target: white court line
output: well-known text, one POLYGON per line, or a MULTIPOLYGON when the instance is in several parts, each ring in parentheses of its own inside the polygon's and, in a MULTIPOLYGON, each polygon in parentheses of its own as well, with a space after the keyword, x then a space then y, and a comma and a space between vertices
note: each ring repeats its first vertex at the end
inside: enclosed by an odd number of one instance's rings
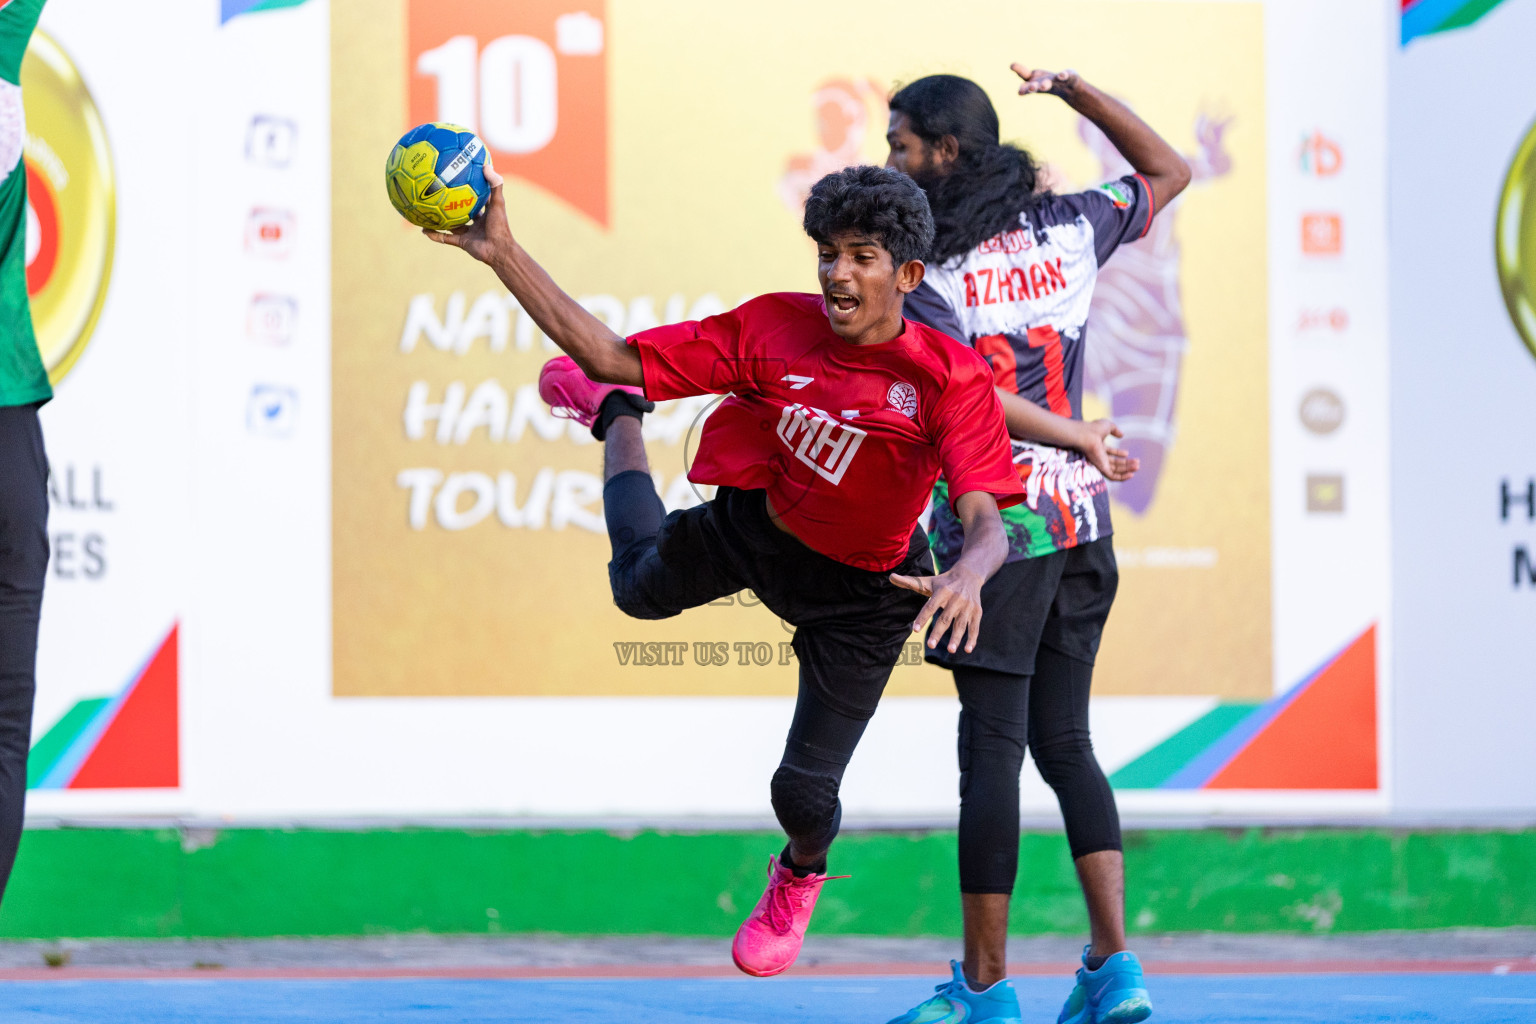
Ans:
POLYGON ((1338 997, 1341 1001, 1368 1003, 1394 1003, 1407 1001, 1407 996, 1345 994, 1338 997))
POLYGON ((1477 1004, 1522 1005, 1536 1005, 1536 997, 1473 997, 1470 1002, 1477 1004))
POLYGON ((815 993, 850 994, 874 994, 882 991, 876 987, 845 987, 813 986, 811 991, 815 993))

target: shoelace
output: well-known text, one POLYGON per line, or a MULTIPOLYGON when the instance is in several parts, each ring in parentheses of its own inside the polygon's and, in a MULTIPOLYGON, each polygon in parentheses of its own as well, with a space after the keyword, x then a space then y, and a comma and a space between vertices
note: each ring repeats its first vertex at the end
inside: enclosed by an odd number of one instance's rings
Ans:
MULTIPOLYGON (((766 914, 769 925, 780 934, 788 933, 793 926, 795 912, 803 908, 810 896, 826 881, 850 878, 850 875, 836 876, 812 875, 801 878, 791 875, 788 881, 772 880, 766 914)), ((770 879, 774 870, 770 867, 770 879)))
POLYGON ((940 1009, 941 999, 945 1007, 952 1008, 957 1004, 955 997, 965 986, 953 980, 934 985, 936 995, 923 1003, 917 1009, 921 1010, 927 1008, 940 1009))
POLYGON ((553 397, 556 401, 550 401, 551 414, 556 418, 580 421, 586 416, 594 415, 589 413, 584 414, 582 410, 571 402, 571 394, 562 382, 556 381, 552 385, 551 390, 555 392, 553 397))

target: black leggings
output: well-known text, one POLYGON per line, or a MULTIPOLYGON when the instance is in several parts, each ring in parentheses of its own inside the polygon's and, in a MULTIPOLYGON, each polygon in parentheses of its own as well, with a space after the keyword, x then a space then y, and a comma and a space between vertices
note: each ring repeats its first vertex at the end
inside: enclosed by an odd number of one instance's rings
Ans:
MULTIPOLYGON (((799 667, 799 693, 782 760, 769 785, 773 808, 787 835, 807 849, 828 846, 839 830, 841 807, 838 795, 843 774, 885 687, 924 598, 891 585, 885 573, 853 568, 816 553, 774 526, 766 515, 763 492, 723 488, 712 502, 667 515, 648 472, 631 471, 615 474, 604 487, 605 516, 613 552, 609 570, 615 602, 627 615, 658 620, 749 587, 767 608, 795 628, 793 644, 799 667)), ((932 570, 925 536, 915 531, 901 572, 923 576, 932 570)))
POLYGON ((1120 827, 1112 790, 1094 755, 1089 732, 1088 707, 1093 665, 1041 644, 1036 654, 1033 677, 964 666, 953 667, 962 708, 959 723, 960 796, 959 857, 961 892, 975 894, 1011 894, 1015 884, 1019 851, 1019 777, 1027 744, 1043 779, 1057 794, 1073 859, 1099 851, 1122 849, 1120 827))
POLYGON ((46 524, 48 511, 47 464, 35 405, 0 408, 0 896, 10 875, 21 833, 34 695, 39 616, 49 554, 46 524))

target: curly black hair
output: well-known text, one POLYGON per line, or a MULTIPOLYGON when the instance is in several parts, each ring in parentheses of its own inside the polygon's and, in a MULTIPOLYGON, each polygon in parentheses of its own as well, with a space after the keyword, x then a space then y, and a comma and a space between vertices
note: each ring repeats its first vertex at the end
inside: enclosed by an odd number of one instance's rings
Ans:
POLYGON ((934 222, 924 190, 907 175, 889 168, 860 165, 826 175, 813 186, 805 203, 803 224, 807 234, 818 243, 828 243, 838 234, 857 232, 873 238, 891 254, 894 266, 926 258, 934 240, 934 222))
POLYGON ((927 193, 935 224, 935 242, 928 258, 941 263, 967 252, 982 242, 1017 225, 1020 214, 1050 195, 1040 188, 1041 169, 1029 152, 1015 145, 1001 144, 998 115, 983 89, 969 79, 951 75, 931 75, 900 88, 890 99, 890 110, 904 114, 913 133, 930 145, 949 135, 958 141, 958 158, 944 175, 919 174, 919 183, 927 193))

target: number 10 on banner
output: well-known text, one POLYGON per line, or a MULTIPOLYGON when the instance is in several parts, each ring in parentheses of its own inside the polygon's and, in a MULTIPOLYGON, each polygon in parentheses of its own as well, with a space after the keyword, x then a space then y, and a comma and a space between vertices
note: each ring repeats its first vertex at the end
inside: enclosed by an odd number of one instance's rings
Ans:
POLYGON ((542 186, 606 225, 607 215, 606 79, 604 5, 576 0, 525 0, 516 4, 487 4, 464 0, 411 0, 409 18, 410 121, 440 121, 460 125, 477 133, 496 157, 498 169, 542 186))
POLYGON ((457 124, 476 132, 494 149, 513 154, 533 153, 544 148, 554 138, 558 124, 557 75, 554 51, 541 40, 528 36, 508 35, 493 40, 480 50, 474 36, 460 35, 418 56, 416 70, 437 80, 437 113, 433 120, 457 124))

